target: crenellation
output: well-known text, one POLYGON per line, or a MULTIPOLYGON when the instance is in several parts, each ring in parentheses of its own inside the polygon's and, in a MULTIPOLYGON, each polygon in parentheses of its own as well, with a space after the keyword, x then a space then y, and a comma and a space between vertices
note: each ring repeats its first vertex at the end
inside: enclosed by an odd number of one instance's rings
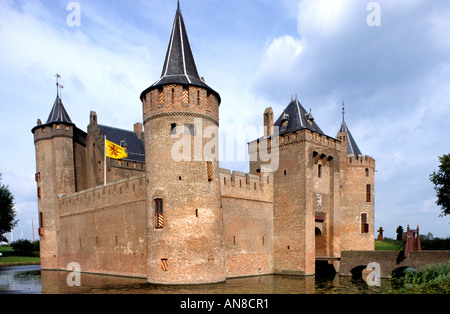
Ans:
POLYGON ((87 207, 89 210, 112 206, 123 203, 132 202, 141 199, 145 196, 145 187, 143 183, 145 180, 145 174, 141 175, 125 179, 110 183, 105 186, 99 186, 83 191, 75 193, 71 195, 67 195, 60 197, 58 201, 59 213, 61 217, 83 213, 87 207))

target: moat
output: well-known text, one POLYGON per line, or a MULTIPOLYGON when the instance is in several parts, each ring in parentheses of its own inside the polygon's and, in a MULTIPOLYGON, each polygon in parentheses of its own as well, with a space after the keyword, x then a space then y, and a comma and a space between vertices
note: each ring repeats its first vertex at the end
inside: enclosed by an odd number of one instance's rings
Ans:
POLYGON ((349 277, 341 277, 336 274, 306 277, 274 275, 229 279, 224 283, 208 285, 180 286, 162 286, 149 284, 143 279, 87 274, 81 274, 80 287, 69 287, 67 283, 68 272, 46 271, 41 271, 40 266, 21 266, 0 268, 0 294, 125 294, 375 294, 379 293, 380 288, 370 287, 361 279, 356 279, 349 277))

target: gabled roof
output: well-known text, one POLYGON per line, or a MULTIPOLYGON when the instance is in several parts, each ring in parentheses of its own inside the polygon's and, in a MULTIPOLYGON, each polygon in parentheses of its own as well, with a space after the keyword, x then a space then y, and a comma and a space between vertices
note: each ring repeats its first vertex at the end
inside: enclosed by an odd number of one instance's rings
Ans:
POLYGON ((116 144, 128 147, 127 148, 127 152, 128 156, 127 161, 140 162, 145 162, 145 150, 144 145, 142 141, 135 132, 116 128, 102 125, 98 125, 101 134, 106 135, 106 139, 116 144))
POLYGON ((347 133, 347 154, 350 155, 354 155, 356 159, 357 157, 358 159, 358 155, 362 155, 362 154, 355 141, 344 120, 343 120, 339 133, 347 133))
POLYGON ((282 135, 288 133, 295 132, 302 129, 308 129, 314 132, 320 133, 325 135, 318 125, 316 123, 311 113, 308 113, 303 107, 297 99, 296 99, 291 101, 291 102, 288 106, 283 112, 278 119, 274 124, 274 126, 279 127, 279 134, 282 135))
POLYGON ((220 95, 207 85, 199 76, 194 58, 189 41, 179 4, 176 13, 172 31, 160 79, 141 94, 141 98, 142 100, 149 91, 157 87, 169 84, 177 84, 198 86, 206 89, 215 94, 218 98, 220 104, 220 95))
POLYGON ((73 124, 67 112, 64 107, 59 95, 57 95, 57 96, 50 114, 46 123, 47 124, 56 123, 60 123, 73 124))

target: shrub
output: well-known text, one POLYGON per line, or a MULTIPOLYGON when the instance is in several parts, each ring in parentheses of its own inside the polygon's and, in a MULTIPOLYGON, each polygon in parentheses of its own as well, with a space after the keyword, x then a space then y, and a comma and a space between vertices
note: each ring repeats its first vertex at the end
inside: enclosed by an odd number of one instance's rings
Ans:
POLYGON ((39 256, 39 241, 36 241, 32 242, 28 240, 24 239, 25 240, 18 240, 11 243, 11 245, 15 253, 16 254, 20 256, 39 256))

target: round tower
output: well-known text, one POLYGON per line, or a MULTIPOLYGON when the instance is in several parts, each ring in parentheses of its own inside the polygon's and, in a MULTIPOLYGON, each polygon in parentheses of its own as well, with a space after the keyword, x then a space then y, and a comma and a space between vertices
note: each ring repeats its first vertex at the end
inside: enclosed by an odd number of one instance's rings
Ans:
POLYGON ((43 125, 39 119, 37 125, 31 130, 34 135, 34 139, 36 154, 36 175, 39 218, 40 251, 41 263, 41 269, 58 269, 58 248, 57 235, 59 230, 58 207, 58 198, 63 195, 68 195, 75 192, 75 181, 73 143, 73 136, 75 127, 66 111, 58 94, 47 122, 43 125))
POLYGON ((199 77, 187 35, 181 12, 178 6, 167 53, 160 79, 141 94, 145 132, 146 171, 147 187, 147 209, 148 281, 152 283, 165 284, 198 284, 222 282, 226 280, 223 221, 219 175, 218 157, 218 133, 220 96, 199 77))

